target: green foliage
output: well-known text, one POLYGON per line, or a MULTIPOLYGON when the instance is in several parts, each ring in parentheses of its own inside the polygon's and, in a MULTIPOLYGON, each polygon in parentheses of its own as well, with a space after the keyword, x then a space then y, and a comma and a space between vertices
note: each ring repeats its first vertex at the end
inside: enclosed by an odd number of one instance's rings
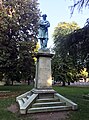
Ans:
MULTIPOLYGON (((65 55, 70 54, 69 51, 69 45, 70 45, 72 41, 67 40, 70 38, 68 38, 69 34, 73 32, 74 31, 75 33, 76 29, 79 29, 79 27, 77 23, 73 22, 71 23, 61 22, 61 24, 60 22, 56 28, 55 26, 54 35, 53 33, 54 45, 55 45, 54 48, 55 51, 62 56, 67 56, 65 55)), ((74 56, 76 53, 77 52, 74 52, 74 56)))
POLYGON ((86 78, 88 77, 88 73, 86 68, 82 68, 84 69, 81 69, 79 74, 78 75, 79 78, 84 78, 84 79, 86 83, 86 78))
POLYGON ((72 55, 74 60, 77 62, 75 63, 79 69, 79 70, 84 67, 88 67, 87 68, 89 72, 88 66, 89 64, 88 60, 89 46, 89 26, 88 23, 85 27, 84 25, 84 28, 76 30, 76 31, 71 33, 71 34, 67 36, 66 45, 67 43, 66 50, 69 51, 70 55, 72 55))
POLYGON ((52 64, 53 76, 60 76, 59 79, 60 80, 70 82, 68 81, 73 81, 75 80, 72 80, 76 78, 75 74, 73 73, 77 73, 76 72, 75 65, 75 61, 73 56, 75 52, 72 54, 71 55, 68 47, 69 42, 68 44, 67 41, 68 43, 68 35, 72 32, 79 28, 80 27, 76 24, 78 23, 73 22, 71 23, 61 22, 61 24, 60 22, 56 28, 55 28, 53 36, 54 40, 54 46, 55 56, 52 61, 52 64), (73 76, 72 74, 73 74, 74 74, 73 76))
MULTIPOLYGON (((56 55, 57 56, 61 57, 62 60, 60 62, 59 60, 60 64, 62 61, 63 59, 65 64, 66 63, 67 68, 69 68, 70 65, 68 64, 72 63, 71 65, 71 70, 75 71, 76 75, 76 76, 72 78, 74 79, 75 77, 77 81, 78 75, 80 71, 83 67, 86 67, 88 72, 89 72, 89 43, 88 45, 89 41, 89 23, 87 20, 86 26, 85 26, 81 29, 75 30, 68 34, 66 31, 67 35, 63 34, 64 33, 63 30, 65 29, 62 30, 63 33, 62 34, 63 35, 59 35, 62 33, 60 32, 54 32, 54 36, 55 44, 54 48, 56 55), (66 62, 70 57, 71 59, 70 58, 69 62, 70 63, 66 62), (58 36, 56 35, 55 34, 56 33, 58 33, 58 36)), ((68 69, 67 70, 69 73, 70 71, 70 69, 68 69)), ((69 79, 68 76, 67 78, 69 79)))
MULTIPOLYGON (((0 8, 0 72, 2 72, 7 80, 8 81, 9 79, 13 81, 13 77, 15 79, 20 79, 20 75, 19 73, 21 72, 19 66, 21 66, 22 63, 20 63, 21 60, 19 59, 22 59, 21 55, 24 51, 27 54, 30 62, 27 62, 24 58, 25 64, 23 65, 22 64, 22 69, 24 69, 24 67, 28 69, 27 65, 26 65, 26 61, 30 68, 29 69, 32 69, 34 65, 33 58, 32 56, 35 48, 36 48, 37 38, 36 38, 38 31, 38 22, 40 14, 38 7, 38 5, 37 0, 12 0, 14 1, 8 0, 4 0, 2 6, 3 6, 1 10, 0 8)), ((23 56, 25 58, 24 53, 23 56)), ((24 72, 25 74, 25 70, 26 70, 25 68, 24 72)), ((30 71, 29 72, 30 74, 30 71)))
POLYGON ((34 46, 31 46, 31 42, 27 41, 29 42, 24 42, 26 41, 22 42, 21 41, 19 48, 19 53, 18 64, 18 68, 21 74, 21 78, 27 80, 31 79, 31 77, 34 78, 35 74, 35 64, 32 54, 33 56, 32 52, 34 49, 32 47, 34 46), (30 49, 32 48, 33 50, 30 49))
MULTIPOLYGON (((63 35, 63 36, 68 34, 79 28, 78 24, 75 22, 70 23, 64 22, 60 22, 59 24, 58 22, 57 28, 56 26, 54 32, 53 37, 56 38, 56 36, 58 36, 59 34, 59 36, 63 35)), ((54 39, 54 40, 55 40, 56 39, 54 39)))

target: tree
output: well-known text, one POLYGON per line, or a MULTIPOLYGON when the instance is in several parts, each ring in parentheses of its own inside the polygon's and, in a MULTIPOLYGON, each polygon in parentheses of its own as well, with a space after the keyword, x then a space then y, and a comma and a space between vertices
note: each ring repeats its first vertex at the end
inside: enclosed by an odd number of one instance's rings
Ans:
POLYGON ((82 70, 81 68, 80 75, 80 76, 84 78, 84 79, 86 83, 86 78, 88 77, 88 73, 86 69, 87 68, 83 68, 82 70))
MULTIPOLYGON (((36 37, 38 32, 38 22, 40 14, 38 7, 38 5, 37 0, 12 0, 14 1, 8 0, 4 0, 2 4, 3 8, 1 9, 0 10, 0 71, 4 73, 5 77, 7 76, 8 79, 12 79, 12 73, 19 73, 15 71, 18 71, 19 62, 18 58, 20 58, 19 56, 21 51, 20 48, 24 41, 25 44, 26 42, 30 44, 29 50, 27 46, 28 55, 29 53, 30 55, 31 56, 33 55, 31 54, 34 50, 36 46, 37 41, 36 37)), ((31 67, 30 64, 27 66, 31 67)), ((33 59, 31 57, 29 58, 33 59)))
POLYGON ((62 56, 67 56, 65 55, 69 54, 68 47, 69 49, 69 44, 72 42, 68 42, 68 34, 69 34, 76 30, 77 29, 79 29, 79 25, 78 27, 77 23, 73 22, 71 23, 61 22, 61 24, 60 22, 56 28, 55 26, 54 35, 53 33, 54 45, 55 43, 54 49, 56 52, 57 54, 57 51, 59 55, 60 54, 62 56))
POLYGON ((73 14, 75 7, 79 7, 78 8, 79 11, 83 9, 84 6, 85 8, 88 7, 89 3, 89 0, 71 0, 75 3, 71 6, 71 14, 73 14))
MULTIPOLYGON (((72 41, 76 41, 77 40, 78 51, 80 51, 79 56, 81 56, 79 63, 82 63, 84 68, 85 63, 86 65, 86 66, 89 73, 89 64, 88 66, 89 62, 86 60, 86 56, 87 57, 89 53, 88 48, 89 47, 88 44, 89 34, 88 36, 89 32, 88 34, 89 26, 89 18, 87 18, 85 25, 83 28, 77 31, 75 32, 77 33, 73 33, 74 40, 72 41), (79 39, 76 39, 77 38, 79 39)), ((88 8, 89 4, 89 0, 71 0, 75 2, 74 3, 71 7, 71 13, 73 14, 75 8, 77 7, 80 12, 81 9, 82 11, 84 7, 87 8, 88 8)), ((76 45, 76 42, 75 43, 76 45)))
POLYGON ((0 0, 0 9, 2 9, 2 0, 0 0))
POLYGON ((32 41, 28 42, 30 41, 24 41, 20 43, 19 50, 19 56, 18 60, 19 64, 18 62, 18 68, 21 74, 21 79, 26 80, 24 81, 28 81, 28 83, 28 85, 30 81, 28 80, 31 80, 31 78, 34 78, 35 74, 35 62, 33 58, 34 58, 34 52, 33 54, 34 48, 34 41, 32 46, 32 42, 31 44, 32 41))
POLYGON ((55 56, 52 61, 53 65, 52 63, 53 73, 55 74, 53 74, 56 78, 56 76, 60 76, 59 79, 61 79, 63 81, 63 85, 65 85, 65 81, 69 82, 67 78, 70 76, 68 75, 73 73, 74 70, 76 72, 74 65, 74 62, 72 54, 71 56, 70 53, 69 49, 66 48, 68 48, 66 42, 67 44, 67 40, 68 34, 69 34, 79 28, 80 27, 76 24, 78 23, 73 22, 71 23, 61 22, 61 24, 60 22, 56 28, 55 28, 53 36, 54 40, 54 44, 55 44, 54 46, 55 56))
POLYGON ((88 58, 87 60, 88 57, 89 51, 88 47, 89 49, 89 26, 87 23, 87 25, 82 28, 83 29, 76 30, 76 32, 71 33, 68 37, 67 42, 69 50, 70 49, 72 55, 74 50, 75 51, 76 49, 76 53, 75 57, 77 62, 77 67, 79 65, 80 67, 81 65, 80 70, 82 66, 83 69, 83 67, 87 67, 87 68, 89 72, 89 68, 87 62, 88 64, 88 58), (73 47, 76 46, 75 48, 73 47), (69 43, 71 44, 68 44, 69 43))

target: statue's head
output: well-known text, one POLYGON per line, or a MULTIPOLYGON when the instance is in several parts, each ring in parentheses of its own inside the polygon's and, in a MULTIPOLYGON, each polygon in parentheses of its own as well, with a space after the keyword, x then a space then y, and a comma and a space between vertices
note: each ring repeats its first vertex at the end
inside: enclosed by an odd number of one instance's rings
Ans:
POLYGON ((42 15, 43 19, 46 19, 47 15, 45 14, 42 15))

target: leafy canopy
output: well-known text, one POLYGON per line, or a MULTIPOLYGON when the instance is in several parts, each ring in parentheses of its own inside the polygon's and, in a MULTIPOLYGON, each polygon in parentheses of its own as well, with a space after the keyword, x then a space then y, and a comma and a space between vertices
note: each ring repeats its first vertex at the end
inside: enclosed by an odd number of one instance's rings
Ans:
POLYGON ((73 58, 70 54, 70 52, 67 44, 69 44, 68 41, 68 35, 77 29, 79 29, 79 28, 78 24, 74 22, 70 23, 65 22, 61 22, 61 24, 60 22, 56 28, 55 26, 54 35, 53 33, 54 43, 54 47, 55 55, 53 59, 52 60, 52 66, 53 72, 53 76, 56 77, 58 76, 60 81, 60 79, 63 81, 73 80, 72 78, 75 76, 74 71, 76 74, 76 70, 74 66, 74 62, 73 58))
POLYGON ((36 38, 38 31, 38 24, 40 13, 38 6, 37 0, 7 0, 9 1, 5 0, 0 4, 1 5, 0 14, 0 72, 9 79, 12 79, 14 74, 21 73, 21 69, 23 69, 24 69, 24 74, 26 69, 28 69, 27 66, 28 63, 28 65, 30 70, 29 73, 29 75, 33 67, 31 66, 34 66, 33 55, 34 49, 36 48, 37 38, 36 38), (19 62, 23 57, 25 63, 28 62, 25 60, 27 55, 29 59, 31 61, 27 63, 27 64, 22 64, 22 62, 19 62), (21 64, 22 66, 20 70, 20 68, 21 64), (23 52, 24 53, 26 54, 24 56, 23 52), (22 58, 22 54, 23 56, 22 58), (25 69, 24 68, 25 66, 25 69))

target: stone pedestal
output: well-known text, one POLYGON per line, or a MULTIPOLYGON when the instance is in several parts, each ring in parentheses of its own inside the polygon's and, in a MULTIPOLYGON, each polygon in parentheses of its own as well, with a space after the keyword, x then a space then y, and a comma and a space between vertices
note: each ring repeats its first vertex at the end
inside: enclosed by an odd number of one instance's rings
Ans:
POLYGON ((20 109, 20 113, 23 114, 31 113, 46 112, 58 111, 69 110, 76 110, 77 108, 77 104, 76 104, 69 100, 64 97, 56 92, 56 91, 52 89, 52 85, 51 68, 51 59, 53 55, 54 54, 50 54, 49 50, 43 51, 44 50, 40 50, 37 54, 36 56, 37 58, 36 75, 35 82, 35 86, 32 90, 25 93, 17 97, 16 96, 16 101, 18 102, 20 109))
POLYGON ((36 73, 35 84, 35 88, 38 89, 48 89, 52 88, 52 84, 51 69, 51 59, 53 55, 52 53, 51 55, 49 51, 47 51, 45 52, 41 50, 41 51, 38 52, 36 56, 37 58, 36 73))

